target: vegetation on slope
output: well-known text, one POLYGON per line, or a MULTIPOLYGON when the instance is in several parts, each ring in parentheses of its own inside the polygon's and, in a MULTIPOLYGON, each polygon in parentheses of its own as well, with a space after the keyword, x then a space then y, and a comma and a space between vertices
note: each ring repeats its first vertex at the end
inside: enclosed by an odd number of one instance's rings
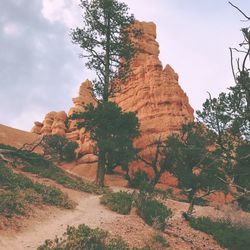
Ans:
POLYGON ((164 230, 166 221, 172 214, 172 211, 158 201, 154 199, 148 194, 144 192, 130 194, 126 192, 120 192, 116 193, 112 193, 105 195, 101 198, 101 203, 108 207, 112 210, 117 212, 121 214, 129 214, 133 205, 137 208, 137 214, 149 225, 155 228, 160 230, 164 230))
POLYGON ((199 218, 192 218, 190 221, 190 225, 195 229, 199 230, 208 234, 212 235, 215 239, 221 246, 225 247, 230 250, 249 250, 250 244, 250 230, 248 229, 233 225, 231 223, 224 221, 213 221, 207 217, 201 217, 199 218))
POLYGON ((65 187, 85 192, 98 194, 102 194, 108 192, 107 188, 102 188, 78 178, 74 178, 68 175, 63 170, 58 167, 51 161, 45 159, 40 155, 36 154, 36 153, 25 150, 19 150, 15 148, 6 145, 0 144, 0 149, 7 149, 11 150, 8 156, 16 162, 18 162, 22 166, 21 170, 27 172, 39 175, 41 177, 51 179, 65 187))
POLYGON ((132 204, 133 199, 131 194, 124 192, 120 191, 122 192, 112 193, 111 193, 104 195, 101 199, 101 204, 105 205, 111 209, 112 210, 121 214, 129 214, 131 210, 132 204))
POLYGON ((26 212, 29 204, 45 204, 67 208, 73 208, 74 204, 68 199, 67 195, 62 192, 54 187, 46 186, 41 184, 35 183, 28 178, 20 174, 15 174, 12 170, 8 168, 0 161, 0 215, 7 217, 10 217, 14 215, 24 215, 26 212))
POLYGON ((147 242, 145 247, 139 248, 131 248, 123 239, 118 236, 111 236, 108 232, 98 228, 92 229, 82 223, 78 228, 72 227, 68 227, 62 238, 57 238, 57 237, 53 240, 46 240, 44 244, 39 247, 38 250, 66 250, 70 249, 93 250, 146 250, 165 249, 169 246, 166 240, 161 234, 157 233, 153 235, 149 242, 147 242), (157 248, 154 247, 157 246, 157 248))
POLYGON ((83 224, 78 226, 78 228, 72 227, 68 227, 66 232, 61 240, 57 238, 54 240, 46 240, 44 244, 37 249, 40 250, 59 250, 57 249, 64 250, 70 249, 95 250, 128 250, 130 249, 127 243, 120 238, 115 237, 111 237, 108 232, 98 228, 92 229, 83 224))

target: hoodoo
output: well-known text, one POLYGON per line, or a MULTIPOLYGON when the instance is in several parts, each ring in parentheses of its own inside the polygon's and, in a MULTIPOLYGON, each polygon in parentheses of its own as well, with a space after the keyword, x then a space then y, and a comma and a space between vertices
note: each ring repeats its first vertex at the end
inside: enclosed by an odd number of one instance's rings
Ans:
MULTIPOLYGON (((156 39, 156 25, 152 22, 142 22, 136 21, 135 26, 142 31, 142 35, 134 39, 137 49, 137 53, 131 64, 131 73, 125 84, 121 84, 120 89, 111 100, 115 102, 125 111, 132 111, 136 113, 140 123, 140 128, 141 136, 135 140, 135 146, 143 158, 149 158, 154 150, 154 142, 159 139, 164 140, 170 134, 174 132, 178 132, 183 124, 194 120, 193 109, 190 105, 187 96, 178 83, 178 75, 169 64, 164 67, 159 59, 159 45, 156 39)), ((78 153, 80 158, 79 163, 89 163, 90 159, 96 163, 97 159, 94 155, 94 144, 83 127, 80 131, 76 125, 77 121, 68 119, 65 112, 50 112, 45 117, 43 123, 36 122, 32 132, 40 134, 55 134, 64 135, 69 139, 77 141, 79 145, 78 153)), ((79 92, 79 96, 73 99, 74 106, 68 111, 68 117, 74 113, 84 112, 86 103, 96 105, 97 101, 94 96, 91 90, 92 86, 90 81, 88 80, 81 84, 79 92)), ((135 162, 130 165, 140 167, 146 166, 141 162, 135 162)))
POLYGON ((179 130, 183 123, 189 122, 194 120, 193 109, 190 105, 188 98, 178 83, 178 74, 174 71, 170 65, 166 65, 164 69, 159 59, 159 45, 156 39, 156 25, 151 22, 136 22, 136 26, 142 31, 142 35, 135 42, 138 51, 131 65, 131 75, 127 83, 121 86, 121 91, 115 95, 114 101, 125 111, 135 111, 140 122, 140 126, 141 136, 135 142, 135 146, 141 153, 145 157, 152 153, 152 145, 158 138, 164 139, 170 134, 179 130))

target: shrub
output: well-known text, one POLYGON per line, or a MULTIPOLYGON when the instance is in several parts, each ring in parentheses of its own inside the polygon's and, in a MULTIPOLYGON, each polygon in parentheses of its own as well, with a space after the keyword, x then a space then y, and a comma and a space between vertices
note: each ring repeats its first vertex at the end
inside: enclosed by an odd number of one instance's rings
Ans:
POLYGON ((103 204, 110 208, 112 210, 121 214, 129 214, 131 210, 132 202, 132 195, 126 192, 120 191, 121 192, 113 193, 109 193, 101 197, 101 204, 103 204))
POLYGON ((250 194, 244 196, 242 196, 239 198, 237 200, 240 207, 243 211, 250 212, 250 194))
POLYGON ((191 218, 190 223, 191 227, 211 235, 217 240, 220 245, 231 250, 248 250, 250 245, 250 230, 242 227, 237 226, 225 221, 212 221, 210 218, 206 217, 201 217, 199 218, 191 218))
POLYGON ((50 159, 52 160, 59 161, 64 161, 69 162, 75 160, 75 150, 78 146, 79 145, 75 142, 71 141, 66 138, 62 136, 56 135, 47 135, 43 137, 43 141, 42 146, 44 150, 44 155, 50 159))
MULTIPOLYGON (((11 147, 10 149, 14 151, 12 157, 17 158, 17 157, 23 160, 23 164, 22 171, 29 172, 36 174, 44 178, 47 178, 53 180, 62 185, 68 188, 75 189, 81 191, 90 193, 103 194, 108 192, 108 189, 99 187, 91 183, 84 181, 79 178, 75 178, 70 176, 61 169, 55 165, 52 161, 46 159, 40 155, 33 152, 27 151, 18 150, 11 147)), ((4 145, 0 143, 0 148, 4 148, 9 149, 9 146, 4 145)), ((27 178, 19 181, 22 183, 26 181, 31 181, 27 178)), ((15 182, 11 180, 8 181, 12 186, 15 185, 15 182)), ((1 171, 2 170, 0 167, 0 183, 1 181, 2 174, 1 171)), ((5 167, 4 172, 7 171, 5 167)), ((24 185, 27 187, 27 184, 24 185)))
POLYGON ((18 192, 4 192, 0 193, 0 214, 6 217, 12 217, 14 214, 19 215, 24 215, 25 213, 25 200, 20 195, 18 192))
POLYGON ((50 205, 59 206, 69 209, 73 208, 74 207, 74 203, 68 199, 68 196, 64 193, 58 189, 50 186, 47 186, 36 183, 34 186, 34 190, 42 196, 43 202, 50 205))
POLYGON ((97 185, 81 180, 83 179, 75 178, 71 177, 68 175, 61 169, 57 167, 52 163, 48 161, 48 165, 46 167, 39 165, 38 165, 27 167, 22 168, 22 170, 26 172, 30 172, 34 174, 36 174, 44 178, 47 178, 53 180, 58 183, 64 186, 65 187, 85 192, 99 194, 103 194, 108 192, 108 189, 99 187, 97 185))
POLYGON ((129 186, 132 188, 136 188, 141 189, 149 182, 149 178, 147 173, 145 171, 141 170, 138 171, 137 170, 131 178, 129 178, 129 186))
POLYGON ((27 208, 27 205, 31 203, 36 204, 40 204, 42 203, 61 207, 68 208, 73 208, 74 204, 68 199, 68 196, 58 189, 51 187, 46 186, 38 183, 35 183, 27 177, 20 174, 16 174, 9 168, 5 167, 3 163, 0 163, 0 190, 4 190, 0 194, 0 214, 7 217, 10 217, 15 214, 18 215, 24 215, 27 208))
POLYGON ((152 236, 148 239, 147 239, 145 243, 146 245, 145 247, 140 250, 156 250, 154 249, 160 250, 164 250, 168 248, 169 246, 169 245, 166 239, 163 234, 158 231, 155 231, 152 236))
POLYGON ((78 226, 78 228, 72 227, 68 227, 68 228, 62 239, 48 240, 45 241, 44 245, 40 246, 37 250, 60 250, 76 249, 87 250, 129 250, 128 244, 120 238, 115 238, 110 236, 108 232, 98 228, 92 229, 83 224, 78 226))
POLYGON ((152 226, 160 230, 164 230, 165 226, 165 220, 172 215, 172 211, 165 206, 161 203, 156 200, 152 199, 148 196, 142 193, 140 193, 136 201, 137 211, 138 214, 147 224, 152 226))
POLYGON ((128 250, 130 249, 127 243, 119 237, 115 238, 112 238, 107 242, 106 247, 107 250, 128 250))

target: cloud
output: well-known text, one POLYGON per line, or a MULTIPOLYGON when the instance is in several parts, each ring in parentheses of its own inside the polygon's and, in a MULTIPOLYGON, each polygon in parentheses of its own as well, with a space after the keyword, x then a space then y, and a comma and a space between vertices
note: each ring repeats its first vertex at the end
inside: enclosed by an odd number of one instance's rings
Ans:
POLYGON ((72 45, 69 35, 69 28, 62 22, 51 22, 42 15, 42 2, 39 0, 31 0, 27 6, 26 1, 19 0, 18 4, 14 1, 0 1, 0 48, 1 52, 0 63, 0 83, 1 87, 0 96, 0 123, 21 128, 27 130, 31 129, 33 122, 38 118, 42 118, 38 114, 44 115, 46 111, 57 110, 68 110, 72 104, 71 101, 72 96, 76 95, 75 91, 77 87, 88 75, 84 76, 83 63, 78 57, 79 51, 76 47, 72 45))
MULTIPOLYGON (((1 88, 0 95, 0 123, 28 130, 33 126, 33 121, 42 119, 47 111, 69 110, 72 103, 71 98, 76 96, 79 84, 87 78, 92 79, 91 74, 84 66, 84 62, 78 58, 79 50, 77 46, 72 45, 69 35, 70 29, 80 23, 82 10, 78 5, 80 0, 0 0, 0 84, 1 88)), ((215 96, 232 84, 228 47, 237 45, 241 41, 240 28, 246 24, 238 21, 243 17, 228 5, 226 0, 199 1, 161 0, 152 1, 140 0, 123 0, 130 6, 131 10, 139 20, 154 21, 157 25, 157 39, 160 44, 160 58, 164 65, 170 63, 179 75, 182 88, 187 92, 191 103, 195 109, 199 108, 207 96, 206 91, 210 91, 215 96)), ((250 1, 239 0, 237 5, 246 11, 250 9, 250 1)))
POLYGON ((16 38, 20 36, 21 36, 21 35, 24 31, 24 27, 20 26, 20 25, 15 23, 9 22, 10 23, 6 23, 3 27, 3 32, 7 37, 11 37, 16 38))
POLYGON ((67 27, 71 28, 75 26, 79 23, 80 15, 77 15, 80 13, 79 8, 79 1, 71 0, 43 0, 42 3, 42 15, 51 22, 54 22, 58 21, 64 23, 67 27))

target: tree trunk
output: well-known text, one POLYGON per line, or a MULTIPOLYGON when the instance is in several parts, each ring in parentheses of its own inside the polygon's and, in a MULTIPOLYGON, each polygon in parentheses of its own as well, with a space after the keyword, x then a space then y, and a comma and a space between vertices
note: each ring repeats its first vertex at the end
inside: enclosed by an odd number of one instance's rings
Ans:
POLYGON ((104 187, 104 182, 106 170, 105 164, 103 167, 102 165, 99 171, 99 176, 97 185, 101 187, 104 187))
POLYGON ((105 154, 104 152, 100 150, 99 155, 98 164, 98 168, 97 170, 95 182, 98 186, 103 187, 104 185, 104 179, 106 171, 106 166, 105 161, 106 163, 105 154))
POLYGON ((187 214, 191 216, 193 212, 194 208, 195 202, 196 197, 195 196, 191 198, 193 199, 191 199, 189 207, 187 211, 187 214))
POLYGON ((105 60, 104 71, 105 69, 104 76, 104 82, 103 97, 103 101, 106 102, 108 101, 110 85, 110 47, 111 37, 110 22, 110 18, 108 13, 107 16, 104 18, 106 19, 105 22, 107 27, 106 34, 106 39, 105 56, 105 60))

